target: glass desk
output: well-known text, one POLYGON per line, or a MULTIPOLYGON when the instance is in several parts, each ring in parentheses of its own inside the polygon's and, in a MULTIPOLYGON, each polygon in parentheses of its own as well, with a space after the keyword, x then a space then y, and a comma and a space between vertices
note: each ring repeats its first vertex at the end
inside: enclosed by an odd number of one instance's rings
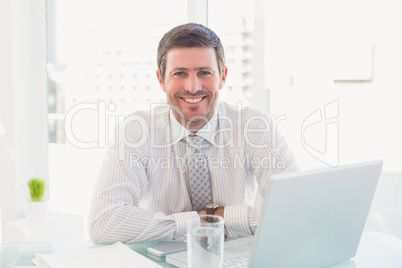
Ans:
MULTIPOLYGON (((103 245, 98 245, 91 242, 78 242, 74 243, 66 242, 61 243, 43 243, 21 244, 0 244, 0 268, 27 267, 35 267, 35 265, 29 261, 34 258, 35 253, 51 253, 64 252, 74 250, 82 250, 96 247, 100 247, 103 245)), ((128 244, 126 245, 135 251, 159 264, 163 267, 174 267, 174 266, 167 264, 164 257, 158 257, 147 252, 147 247, 165 244, 170 242, 155 242, 153 243, 138 243, 128 244)))
MULTIPOLYGON (((335 265, 329 266, 326 268, 380 268, 402 268, 402 239, 376 232, 365 232, 362 236, 356 256, 349 261, 335 265)), ((22 244, 4 244, 0 245, 0 268, 13 268, 20 261, 29 264, 35 253, 50 253, 63 252, 73 250, 81 250, 94 247, 100 247, 103 245, 96 245, 90 242, 79 242, 75 243, 44 243, 22 244)), ((158 242, 156 243, 137 243, 128 245, 131 249, 152 260, 164 267, 174 267, 166 263, 165 257, 158 257, 146 252, 149 246, 158 246, 169 242, 158 242)))

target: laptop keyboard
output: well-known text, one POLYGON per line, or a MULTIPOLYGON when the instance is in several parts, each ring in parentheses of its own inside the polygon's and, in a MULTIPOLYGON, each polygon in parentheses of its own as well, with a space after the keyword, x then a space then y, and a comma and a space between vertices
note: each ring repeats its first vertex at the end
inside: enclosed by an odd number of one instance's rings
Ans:
POLYGON ((223 267, 238 268, 242 268, 247 267, 248 262, 249 258, 249 254, 245 255, 229 259, 225 260, 223 264, 223 267))

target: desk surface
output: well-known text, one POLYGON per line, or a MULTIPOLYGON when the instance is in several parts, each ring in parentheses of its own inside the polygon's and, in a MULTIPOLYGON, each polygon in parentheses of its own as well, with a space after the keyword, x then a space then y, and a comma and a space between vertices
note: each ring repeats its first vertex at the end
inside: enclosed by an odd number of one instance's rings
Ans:
MULTIPOLYGON (((97 245, 91 242, 69 242, 65 243, 41 243, 19 244, 0 244, 0 268, 14 268, 18 261, 27 265, 30 261, 34 257, 35 253, 51 253, 64 252, 74 250, 82 250, 90 248, 98 247, 102 247, 104 245, 97 245)), ((167 264, 164 257, 158 257, 148 253, 147 248, 151 246, 155 246, 165 244, 169 242, 156 242, 152 243, 135 243, 126 245, 135 251, 159 264, 164 267, 174 267, 167 264)), ((31 264, 32 267, 35 267, 34 264, 31 264)))
MULTIPOLYGON (((362 237, 357 254, 352 260, 352 262, 348 262, 343 265, 330 266, 333 267, 341 267, 368 268, 373 267, 394 268, 398 268, 402 267, 402 239, 397 238, 377 232, 365 232, 362 237)), ((80 250, 95 247, 99 247, 103 245, 95 245, 90 242, 79 242, 75 243, 44 243, 22 244, 4 244, 0 245, 0 257, 1 263, 0 267, 5 268, 10 268, 14 267, 17 261, 24 258, 31 259, 35 253, 50 253, 63 252, 71 250, 80 250)), ((157 257, 146 252, 147 247, 159 245, 167 242, 160 242, 156 243, 137 243, 127 245, 133 250, 147 257, 165 267, 172 267, 165 263, 165 258, 157 257)))
POLYGON ((373 267, 394 268, 402 267, 402 239, 397 238, 392 236, 381 233, 375 232, 365 232, 362 236, 356 256, 352 259, 356 265, 351 267, 362 268, 369 268, 373 267))

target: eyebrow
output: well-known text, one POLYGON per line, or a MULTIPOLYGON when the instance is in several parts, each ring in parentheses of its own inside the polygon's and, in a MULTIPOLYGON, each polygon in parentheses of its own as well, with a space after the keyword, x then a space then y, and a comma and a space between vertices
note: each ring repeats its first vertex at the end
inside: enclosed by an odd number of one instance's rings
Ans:
MULTIPOLYGON (((175 67, 177 68, 173 68, 170 72, 171 73, 179 71, 189 71, 190 69, 183 67, 175 67)), ((213 71, 213 68, 209 67, 200 67, 192 69, 198 71, 206 70, 213 71)))

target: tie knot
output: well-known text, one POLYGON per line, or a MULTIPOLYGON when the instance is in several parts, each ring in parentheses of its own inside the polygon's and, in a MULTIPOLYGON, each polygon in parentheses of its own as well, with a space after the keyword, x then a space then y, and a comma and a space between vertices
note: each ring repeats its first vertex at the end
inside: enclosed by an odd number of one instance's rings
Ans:
POLYGON ((207 145, 206 140, 202 137, 197 135, 191 134, 188 137, 187 143, 192 147, 197 148, 195 149, 205 148, 207 145))

